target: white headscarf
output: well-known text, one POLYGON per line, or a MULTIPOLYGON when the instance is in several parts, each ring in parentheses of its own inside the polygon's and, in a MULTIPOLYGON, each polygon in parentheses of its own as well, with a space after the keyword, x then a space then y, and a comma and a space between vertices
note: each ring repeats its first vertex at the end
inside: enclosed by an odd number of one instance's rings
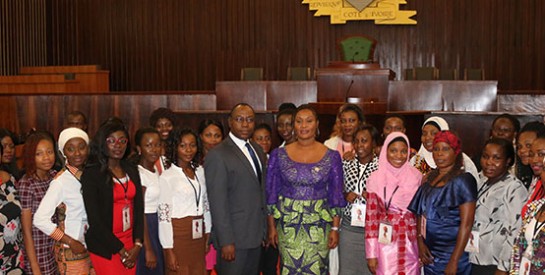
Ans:
POLYGON ((81 138, 85 141, 88 146, 89 142, 89 138, 87 134, 87 133, 80 129, 78 128, 73 127, 65 129, 60 133, 58 140, 58 149, 63 156, 66 157, 63 152, 65 144, 71 139, 74 138, 81 138))
MULTIPOLYGON (((427 119, 423 124, 422 129, 423 129, 425 125, 430 124, 436 127, 438 126, 439 127, 439 131, 442 131, 449 130, 449 126, 447 122, 443 118, 435 116, 427 119)), ((422 158, 424 158, 426 162, 430 167, 435 168, 436 168, 436 166, 435 161, 434 161, 432 152, 427 150, 424 146, 423 144, 422 144, 417 154, 418 155, 422 158)))

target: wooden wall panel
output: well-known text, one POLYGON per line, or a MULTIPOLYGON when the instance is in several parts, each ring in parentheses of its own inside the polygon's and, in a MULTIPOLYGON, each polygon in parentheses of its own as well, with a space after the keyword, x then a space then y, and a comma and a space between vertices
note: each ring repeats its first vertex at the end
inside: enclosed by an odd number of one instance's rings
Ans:
POLYGON ((89 94, 85 95, 79 94, 53 95, 0 95, 0 102, 7 103, 8 108, 0 108, 0 128, 5 128, 20 134, 27 133, 32 129, 47 130, 57 135, 62 129, 65 116, 71 111, 78 110, 87 115, 89 123, 89 133, 93 134, 98 129, 100 124, 108 118, 112 116, 120 117, 129 127, 132 134, 139 128, 149 125, 149 116, 156 109, 160 107, 168 107, 177 112, 193 110, 198 111, 214 111, 216 106, 215 95, 211 92, 201 92, 197 94, 184 94, 170 93, 154 94, 148 93, 130 93, 97 95, 89 94))
POLYGON ((28 65, 45 66, 47 62, 46 19, 46 0, 0 0, 0 75, 13 75, 17 74, 19 67, 28 65))
POLYGON ((314 17, 308 6, 296 0, 253 1, 247 0, 115 0, 1 0, 0 38, 14 38, 23 24, 26 35, 8 43, 2 41, 0 74, 8 74, 17 70, 18 63, 43 63, 47 55, 47 65, 66 65, 99 64, 111 72, 111 89, 116 91, 213 90, 216 81, 238 80, 241 67, 264 67, 266 80, 284 80, 288 66, 326 67, 327 62, 341 58, 336 49, 336 40, 347 35, 366 34, 379 41, 374 57, 383 67, 392 69, 400 80, 406 67, 433 66, 440 68, 455 68, 462 74, 464 68, 479 67, 486 69, 486 78, 499 81, 499 90, 544 90, 545 84, 545 1, 539 0, 478 0, 437 1, 423 0, 410 0, 400 8, 417 11, 417 26, 379 26, 370 21, 349 22, 345 25, 331 25, 328 17, 314 17), (43 17, 26 21, 19 19, 18 14, 30 14, 46 12, 47 29, 43 27, 43 17), (18 8, 29 3, 47 3, 46 7, 37 5, 27 9, 18 8), (43 53, 43 36, 47 36, 47 54, 43 53), (18 62, 35 56, 27 62, 18 62))

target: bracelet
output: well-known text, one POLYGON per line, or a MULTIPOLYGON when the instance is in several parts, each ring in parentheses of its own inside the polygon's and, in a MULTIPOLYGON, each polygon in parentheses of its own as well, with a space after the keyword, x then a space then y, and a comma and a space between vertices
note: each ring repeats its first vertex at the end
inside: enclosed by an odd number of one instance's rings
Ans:
POLYGON ((142 246, 144 245, 140 242, 138 241, 134 243, 134 245, 139 247, 140 248, 144 247, 142 246))
POLYGON ((331 227, 331 230, 333 231, 337 231, 340 229, 337 227, 331 227))

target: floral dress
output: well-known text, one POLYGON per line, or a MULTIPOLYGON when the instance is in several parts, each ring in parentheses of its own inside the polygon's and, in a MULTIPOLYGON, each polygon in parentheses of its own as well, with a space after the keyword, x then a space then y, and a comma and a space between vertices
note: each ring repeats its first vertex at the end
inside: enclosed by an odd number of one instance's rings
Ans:
POLYGON ((0 189, 0 247, 3 247, 0 250, 0 274, 22 274, 22 251, 21 247, 22 239, 21 222, 20 218, 21 214, 21 207, 16 189, 14 185, 14 177, 10 180, 1 184, 0 189))

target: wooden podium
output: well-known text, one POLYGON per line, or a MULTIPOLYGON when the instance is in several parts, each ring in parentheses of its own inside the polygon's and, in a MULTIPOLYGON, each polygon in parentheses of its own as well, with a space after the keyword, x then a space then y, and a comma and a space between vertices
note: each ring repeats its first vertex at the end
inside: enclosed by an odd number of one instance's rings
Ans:
POLYGON ((328 67, 316 70, 317 88, 317 96, 318 102, 345 102, 347 97, 354 97, 361 98, 365 101, 373 101, 386 102, 388 98, 388 89, 389 81, 394 79, 395 73, 389 69, 383 68, 377 63, 369 63, 347 62, 334 61, 329 63, 328 67))

